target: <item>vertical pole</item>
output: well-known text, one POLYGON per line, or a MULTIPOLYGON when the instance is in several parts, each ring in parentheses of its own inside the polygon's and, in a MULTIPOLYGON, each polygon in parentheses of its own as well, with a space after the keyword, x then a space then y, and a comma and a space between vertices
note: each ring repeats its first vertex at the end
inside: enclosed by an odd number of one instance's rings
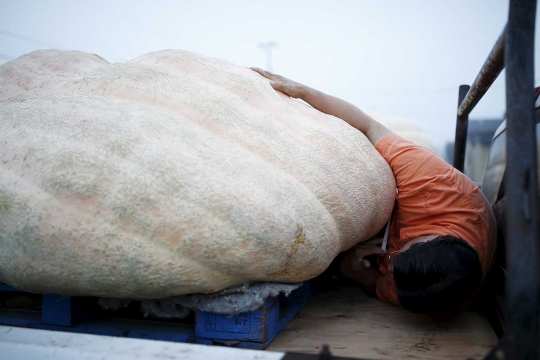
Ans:
MULTIPOLYGON (((459 171, 463 172, 464 168, 464 163, 466 147, 468 124, 468 113, 461 115, 457 114, 456 128, 454 148, 453 165, 459 171)), ((467 85, 461 85, 459 88, 458 105, 458 109, 459 109, 469 90, 471 86, 467 85)))
POLYGON ((505 60, 506 68, 507 136, 507 163, 506 167, 507 211, 507 232, 506 237, 508 281, 507 291, 508 321, 508 342, 505 351, 506 358, 519 359, 540 359, 539 336, 540 294, 540 263, 538 190, 535 123, 534 114, 534 41, 536 6, 536 0, 511 0, 507 27, 505 60))
POLYGON ((269 45, 266 49, 266 66, 269 72, 273 72, 272 63, 272 50, 270 46, 269 45))
POLYGON ((272 47, 275 47, 277 44, 273 41, 268 41, 270 42, 259 43, 259 47, 263 49, 265 51, 266 59, 266 70, 270 72, 272 72, 273 71, 272 66, 272 47))

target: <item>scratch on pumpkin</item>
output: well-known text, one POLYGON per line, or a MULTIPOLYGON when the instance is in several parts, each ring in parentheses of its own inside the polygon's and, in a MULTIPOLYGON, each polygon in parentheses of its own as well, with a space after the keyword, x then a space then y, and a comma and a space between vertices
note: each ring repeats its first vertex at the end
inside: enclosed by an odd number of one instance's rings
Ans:
POLYGON ((297 225, 297 232, 295 236, 295 240, 291 246, 290 252, 287 255, 287 259, 282 270, 273 273, 267 274, 270 276, 287 274, 289 272, 288 268, 291 260, 298 250, 300 244, 305 245, 307 242, 306 233, 302 225, 297 225))

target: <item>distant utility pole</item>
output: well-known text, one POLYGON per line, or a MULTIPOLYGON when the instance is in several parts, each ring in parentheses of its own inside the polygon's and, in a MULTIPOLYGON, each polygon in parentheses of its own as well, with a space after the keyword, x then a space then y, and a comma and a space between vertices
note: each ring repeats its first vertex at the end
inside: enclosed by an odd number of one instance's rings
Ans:
POLYGON ((265 51, 266 55, 266 70, 270 72, 272 72, 272 56, 271 58, 272 52, 272 47, 273 47, 277 46, 276 42, 272 41, 267 41, 269 42, 263 42, 259 43, 259 47, 263 49, 265 51))

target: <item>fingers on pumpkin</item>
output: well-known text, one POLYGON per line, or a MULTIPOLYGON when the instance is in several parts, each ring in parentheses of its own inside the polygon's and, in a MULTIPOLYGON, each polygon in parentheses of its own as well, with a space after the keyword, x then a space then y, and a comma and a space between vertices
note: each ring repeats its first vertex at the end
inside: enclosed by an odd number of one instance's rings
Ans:
POLYGON ((285 83, 275 81, 271 81, 270 84, 275 90, 280 91, 292 97, 296 97, 297 96, 295 92, 293 87, 285 83))
POLYGON ((275 81, 270 81, 270 84, 274 89, 282 91, 284 90, 285 86, 283 83, 275 81))
POLYGON ((269 79, 272 79, 274 76, 275 75, 269 72, 264 70, 257 67, 251 67, 252 70, 255 71, 261 75, 269 79))

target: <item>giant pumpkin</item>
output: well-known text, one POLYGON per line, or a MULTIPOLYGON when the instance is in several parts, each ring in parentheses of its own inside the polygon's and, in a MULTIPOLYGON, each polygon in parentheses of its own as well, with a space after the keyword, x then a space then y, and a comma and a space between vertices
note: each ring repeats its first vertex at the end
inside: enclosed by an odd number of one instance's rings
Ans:
POLYGON ((159 51, 128 62, 110 64, 98 56, 79 52, 37 51, 0 66, 0 281, 33 292, 148 299, 186 294, 215 292, 228 287, 256 281, 299 282, 320 274, 338 253, 373 235, 387 222, 395 197, 395 182, 389 166, 362 134, 336 117, 329 116, 273 90, 266 79, 246 68, 184 51, 159 51))

